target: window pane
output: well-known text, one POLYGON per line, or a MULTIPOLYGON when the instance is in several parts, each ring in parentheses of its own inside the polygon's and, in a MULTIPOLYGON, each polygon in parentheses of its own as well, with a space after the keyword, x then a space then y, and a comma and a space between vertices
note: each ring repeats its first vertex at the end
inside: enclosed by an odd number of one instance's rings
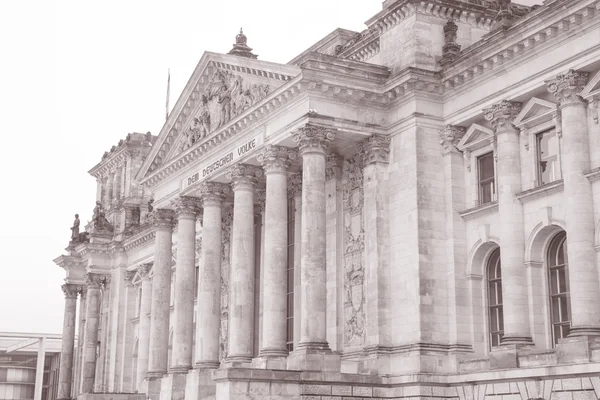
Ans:
POLYGON ((564 324, 566 325, 561 325, 561 338, 565 338, 569 335, 570 331, 570 329, 569 325, 564 324))
POLYGON ((498 319, 498 309, 494 308, 493 308, 491 309, 490 310, 490 331, 492 332, 496 332, 499 330, 498 319))
POLYGON ((498 304, 502 304, 503 303, 502 290, 502 286, 501 281, 498 281, 497 284, 497 290, 498 300, 498 304))
POLYGON ((561 321, 560 316, 560 298, 558 297, 553 297, 551 298, 552 318, 552 323, 556 323, 561 321))
POLYGON ((558 154, 559 152, 558 139, 554 130, 553 130, 537 135, 537 151, 538 173, 538 180, 540 185, 552 182, 560 178, 560 168, 558 162, 558 154))
POLYGON ((489 153, 479 157, 479 177, 480 181, 495 177, 494 176, 494 162, 493 153, 489 153))
POLYGON ((497 303, 496 284, 494 283, 490 283, 489 286, 489 300, 490 306, 493 306, 499 304, 497 303))
POLYGON ((567 297, 565 296, 561 296, 559 301, 560 305, 560 310, 561 322, 569 321, 570 320, 568 304, 567 297))
POLYGON ((555 295, 559 293, 558 290, 558 275, 557 270, 553 268, 549 270, 550 284, 550 293, 551 295, 555 295))
POLYGON ((560 292, 561 293, 565 293, 567 292, 566 271, 564 267, 562 267, 557 269, 558 282, 559 284, 558 288, 560 292))

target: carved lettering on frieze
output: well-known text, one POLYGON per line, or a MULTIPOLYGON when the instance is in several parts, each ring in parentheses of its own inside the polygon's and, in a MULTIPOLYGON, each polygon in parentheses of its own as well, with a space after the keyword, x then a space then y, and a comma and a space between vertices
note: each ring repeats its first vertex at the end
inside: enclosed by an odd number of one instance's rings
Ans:
POLYGON ((200 99, 200 110, 194 118, 191 126, 188 130, 183 132, 183 140, 180 145, 180 151, 186 150, 245 111, 256 103, 264 99, 270 93, 270 87, 265 84, 246 84, 240 75, 235 75, 228 71, 222 70, 217 70, 212 77, 200 99))
POLYGON ((344 335, 344 345, 348 347, 359 346, 365 342, 364 277, 364 231, 363 208, 364 201, 363 180, 363 156, 359 153, 344 164, 343 179, 344 249, 344 318, 345 322, 344 335))

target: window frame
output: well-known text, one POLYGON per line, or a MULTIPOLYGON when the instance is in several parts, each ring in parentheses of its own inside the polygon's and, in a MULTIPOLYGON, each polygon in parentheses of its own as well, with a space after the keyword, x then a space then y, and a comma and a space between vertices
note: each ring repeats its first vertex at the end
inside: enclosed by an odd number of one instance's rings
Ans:
POLYGON ((504 335, 504 331, 502 281, 501 249, 498 247, 491 251, 486 260, 485 266, 486 298, 486 307, 488 316, 487 329, 488 333, 489 349, 493 349, 501 345, 501 340, 504 335), (494 273, 493 279, 491 276, 492 262, 495 265, 494 270, 498 269, 501 274, 494 273), (495 316, 496 322, 499 329, 492 331, 492 320, 495 316), (494 304, 492 304, 492 284, 495 288, 494 293, 496 294, 494 304), (497 344, 494 344, 494 337, 497 336, 497 344))
POLYGON ((497 175, 496 154, 494 150, 493 150, 476 156, 477 192, 477 201, 480 206, 493 203, 493 202, 497 201, 497 175), (485 157, 492 157, 493 175, 489 178, 485 178, 486 182, 484 183, 481 177, 481 160, 485 157), (492 183, 492 191, 490 201, 483 201, 483 195, 484 185, 490 182, 492 183))
POLYGON ((535 187, 539 187, 548 184, 558 181, 562 179, 561 150, 561 142, 560 137, 554 125, 550 126, 551 127, 541 126, 544 129, 537 129, 532 135, 534 139, 535 147, 534 145, 535 171, 535 187), (558 169, 553 180, 545 183, 542 182, 541 162, 542 162, 540 151, 540 143, 541 139, 544 135, 553 132, 556 138, 558 150, 556 156, 556 161, 558 169))
POLYGON ((550 326, 551 340, 552 345, 555 347, 559 340, 567 337, 570 331, 572 318, 569 279, 568 256, 568 248, 565 249, 567 236, 565 231, 561 231, 553 236, 549 241, 546 251, 546 264, 547 284, 548 290, 547 295, 549 311, 549 316, 548 321, 550 326), (567 319, 562 321, 560 310, 558 313, 560 320, 555 320, 555 307, 553 304, 555 299, 559 299, 559 307, 561 307, 561 303, 560 299, 564 299, 566 309, 567 319), (551 260, 558 258, 559 251, 565 252, 564 264, 559 264, 551 265, 551 260), (564 286, 567 291, 560 291, 560 270, 564 270, 564 286), (552 280, 554 271, 556 271, 558 277, 556 285, 559 291, 554 293, 552 280), (552 253, 554 245, 557 241, 561 242, 556 246, 557 253, 553 255, 552 253), (556 332, 557 326, 561 334, 558 338, 556 332), (566 333, 562 333, 564 328, 566 328, 566 333))

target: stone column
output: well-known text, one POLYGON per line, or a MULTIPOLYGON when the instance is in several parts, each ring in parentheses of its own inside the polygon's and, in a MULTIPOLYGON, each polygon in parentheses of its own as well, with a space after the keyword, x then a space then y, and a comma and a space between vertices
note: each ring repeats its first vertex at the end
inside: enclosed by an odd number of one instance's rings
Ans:
POLYGON ((263 297, 263 317, 262 346, 260 350, 260 357, 269 358, 287 356, 287 265, 288 261, 287 252, 288 207, 287 190, 287 170, 296 155, 296 151, 280 146, 269 145, 257 156, 262 165, 266 176, 266 193, 264 221, 264 271, 262 275, 264 292, 263 297))
POLYGON ((516 102, 502 101, 483 111, 485 118, 491 122, 497 144, 498 206, 499 210, 501 253, 502 282, 504 318, 504 335, 502 339, 502 344, 532 344, 529 320, 527 279, 524 263, 524 256, 525 240, 523 230, 523 210, 522 205, 515 195, 522 191, 521 180, 520 146, 519 131, 512 123, 521 108, 521 103, 516 102))
POLYGON ((222 233, 221 224, 222 204, 230 188, 226 185, 208 182, 202 185, 199 190, 203 208, 202 244, 201 253, 202 262, 199 267, 199 276, 196 321, 196 343, 195 368, 202 369, 218 368, 220 364, 219 357, 221 314, 221 237, 222 233))
POLYGON ((172 259, 172 247, 173 211, 168 209, 156 209, 153 215, 153 223, 156 228, 152 292, 150 328, 148 378, 160 378, 167 372, 170 310, 170 294, 172 259))
POLYGON ((79 286, 72 284, 65 284, 61 286, 65 296, 65 300, 64 319, 62 336, 59 377, 59 381, 57 399, 71 399, 71 389, 73 377, 73 362, 74 350, 75 330, 76 322, 77 294, 79 290, 79 286))
POLYGON ((589 146, 587 119, 587 102, 578 95, 588 81, 589 73, 571 70, 546 83, 549 91, 553 93, 560 103, 560 112, 562 116, 562 132, 561 151, 562 173, 564 182, 565 218, 567 229, 568 272, 571 307, 571 326, 570 337, 583 336, 600 336, 600 288, 594 248, 594 216, 592 187, 590 181, 582 174, 591 168, 589 146))
POLYGON ((94 387, 96 367, 96 361, 100 304, 100 300, 101 291, 100 287, 106 276, 92 273, 88 273, 85 277, 87 286, 86 313, 85 334, 83 346, 82 374, 81 383, 81 388, 80 393, 91 393, 94 387))
POLYGON ((150 330, 150 317, 152 302, 152 283, 149 274, 152 266, 151 262, 138 267, 138 273, 141 278, 141 287, 142 291, 141 295, 139 319, 137 372, 137 377, 133 377, 136 381, 135 388, 139 388, 141 382, 145 379, 148 369, 150 330))
POLYGON ((257 182, 257 178, 262 172, 259 168, 249 165, 241 164, 233 167, 228 174, 232 181, 232 187, 234 194, 234 210, 232 232, 231 276, 230 287, 229 343, 228 362, 250 362, 253 356, 254 305, 255 261, 254 214, 254 189, 257 182))
POLYGON ((122 170, 122 166, 118 166, 114 174, 113 191, 113 203, 116 204, 121 198, 122 170))
POLYGON ((302 203, 301 276, 301 336, 298 349, 330 351, 326 336, 326 210, 325 187, 325 160, 326 150, 336 134, 332 131, 321 127, 308 125, 293 134, 294 140, 298 143, 300 153, 302 157, 302 203))
POLYGON ((111 207, 113 203, 114 191, 114 182, 115 176, 114 172, 111 172, 108 176, 106 186, 107 184, 107 193, 105 209, 111 207))
POLYGON ((77 340, 77 346, 76 365, 73 389, 71 390, 74 397, 80 393, 80 383, 82 378, 83 346, 85 331, 85 323, 86 305, 87 289, 86 285, 79 286, 79 293, 80 297, 79 302, 79 324, 77 340))
POLYGON ((182 197, 176 200, 175 205, 178 222, 177 258, 175 279, 174 302, 174 324, 172 358, 172 362, 169 370, 175 372, 185 372, 192 367, 192 353, 194 306, 195 260, 196 222, 198 211, 198 199, 189 197, 182 197))
MULTIPOLYGON (((361 143, 357 150, 363 154, 363 182, 364 200, 363 213, 364 227, 365 293, 366 328, 365 343, 368 347, 375 348, 379 346, 390 346, 392 342, 390 324, 391 308, 390 310, 392 285, 389 267, 389 228, 388 205, 387 168, 389 156, 390 137, 384 136, 372 136, 361 143)), ((381 367, 378 362, 373 362, 369 365, 375 373, 380 372, 381 367)))

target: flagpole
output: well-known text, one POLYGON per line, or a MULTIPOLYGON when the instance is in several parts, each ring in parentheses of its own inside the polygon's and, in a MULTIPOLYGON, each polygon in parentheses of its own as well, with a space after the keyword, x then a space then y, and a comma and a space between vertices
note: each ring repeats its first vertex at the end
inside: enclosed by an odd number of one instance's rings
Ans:
POLYGON ((170 67, 168 70, 168 71, 167 93, 166 94, 166 115, 165 119, 167 120, 169 115, 169 107, 170 89, 170 67))

